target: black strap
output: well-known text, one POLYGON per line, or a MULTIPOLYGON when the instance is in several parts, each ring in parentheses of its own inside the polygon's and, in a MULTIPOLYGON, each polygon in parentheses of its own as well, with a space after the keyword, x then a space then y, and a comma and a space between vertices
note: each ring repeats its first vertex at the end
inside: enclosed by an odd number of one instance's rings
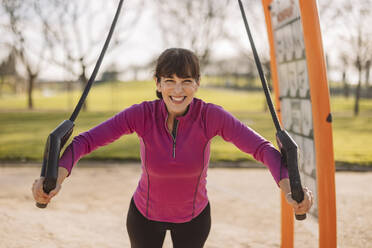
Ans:
POLYGON ((241 1, 242 0, 238 0, 241 12, 250 43, 253 52, 254 58, 258 71, 262 84, 263 89, 265 94, 267 103, 269 107, 273 121, 277 131, 278 131, 282 130, 275 110, 272 101, 266 80, 263 71, 261 63, 252 37, 248 23, 246 17, 243 5, 241 1))
POLYGON ((94 69, 90 77, 82 95, 70 118, 71 121, 74 122, 78 115, 80 111, 92 85, 95 79, 101 64, 106 51, 112 36, 116 23, 118 19, 121 8, 124 0, 120 0, 115 16, 111 25, 110 30, 107 37, 104 45, 100 55, 98 59, 94 69))

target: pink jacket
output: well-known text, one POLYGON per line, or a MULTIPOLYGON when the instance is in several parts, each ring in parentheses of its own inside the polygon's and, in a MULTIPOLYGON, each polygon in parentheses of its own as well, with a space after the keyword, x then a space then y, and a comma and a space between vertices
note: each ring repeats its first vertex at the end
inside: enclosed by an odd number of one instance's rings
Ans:
POLYGON ((217 135, 221 136, 224 140, 231 142, 241 150, 252 155, 257 160, 266 165, 277 183, 283 178, 289 177, 286 167, 281 165, 281 156, 271 143, 246 126, 222 108, 214 104, 206 103, 199 99, 194 98, 186 114, 177 118, 175 139, 167 128, 167 110, 163 100, 156 100, 134 105, 124 110, 108 120, 90 130, 75 137, 72 142, 66 149, 60 160, 59 165, 66 168, 70 173, 74 164, 84 155, 89 153, 98 148, 114 141, 123 135, 136 132, 140 140, 140 150, 142 165, 142 174, 138 185, 133 197, 137 207, 144 216, 151 220, 166 222, 180 223, 189 221, 200 213, 204 209, 208 202, 206 186, 207 169, 209 164, 210 154, 210 143, 212 138, 217 135))

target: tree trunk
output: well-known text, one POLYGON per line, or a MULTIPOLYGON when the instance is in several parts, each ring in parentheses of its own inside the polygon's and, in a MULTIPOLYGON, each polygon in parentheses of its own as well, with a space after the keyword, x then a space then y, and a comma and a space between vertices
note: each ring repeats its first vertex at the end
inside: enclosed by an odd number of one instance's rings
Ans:
MULTIPOLYGON (((88 80, 86 76, 86 67, 83 61, 83 58, 80 59, 81 69, 81 73, 79 77, 79 81, 81 82, 82 86, 82 87, 83 92, 87 84, 88 80)), ((87 99, 86 99, 83 104, 82 109, 85 113, 88 110, 87 99)))
POLYGON ((5 78, 6 77, 2 76, 0 78, 0 97, 1 97, 3 89, 3 86, 5 82, 5 78))
POLYGON ((371 61, 372 60, 368 60, 366 64, 366 72, 365 77, 366 75, 365 81, 366 87, 367 97, 370 98, 372 97, 372 89, 369 84, 370 71, 371 61))
POLYGON ((350 88, 348 83, 346 79, 346 73, 344 70, 342 74, 343 89, 344 97, 347 98, 349 97, 350 88))
POLYGON ((358 116, 359 112, 359 108, 360 92, 361 88, 362 74, 362 68, 360 64, 360 62, 357 67, 358 67, 358 71, 359 75, 358 74, 359 79, 358 80, 358 84, 356 90, 355 100, 354 111, 354 116, 358 116))
POLYGON ((68 110, 73 110, 73 94, 72 83, 69 79, 66 83, 67 95, 68 96, 67 99, 68 103, 67 101, 67 106, 68 110))
MULTIPOLYGON (((88 80, 85 74, 85 71, 83 71, 83 72, 80 76, 80 81, 82 85, 82 90, 84 90, 87 84, 88 80)), ((86 99, 83 104, 82 109, 85 113, 88 109, 87 99, 86 99)))
POLYGON ((33 101, 32 94, 34 86, 35 78, 36 80, 36 75, 32 74, 29 74, 28 77, 28 107, 29 110, 32 110, 34 106, 33 105, 33 101))

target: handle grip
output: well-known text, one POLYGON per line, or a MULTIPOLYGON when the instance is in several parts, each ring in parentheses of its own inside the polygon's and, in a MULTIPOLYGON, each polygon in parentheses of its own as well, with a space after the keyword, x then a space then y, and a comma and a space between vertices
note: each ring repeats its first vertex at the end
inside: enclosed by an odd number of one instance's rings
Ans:
POLYGON ((307 214, 300 214, 302 215, 295 214, 296 221, 297 220, 305 220, 307 216, 305 215, 307 214))
MULTIPOLYGON (((71 135, 73 130, 74 124, 71 120, 65 120, 54 130, 49 135, 45 146, 43 163, 41 171, 41 176, 45 178, 43 182, 43 191, 48 194, 54 189, 55 189, 58 176, 58 166, 60 153, 62 148, 65 144, 71 135)), ((46 208, 48 204, 36 203, 36 206, 40 208, 46 208)))
MULTIPOLYGON (((298 168, 298 148, 295 142, 285 130, 281 130, 276 133, 277 142, 282 154, 282 158, 287 166, 289 177, 291 191, 291 195, 294 200, 299 203, 304 200, 304 192, 301 184, 301 180, 298 168)), ((302 220, 306 219, 306 214, 298 215, 296 214, 295 216, 297 220, 302 220)))
MULTIPOLYGON (((290 182, 292 199, 293 198, 298 204, 304 200, 304 194, 302 186, 298 169, 298 164, 297 158, 298 154, 297 151, 297 147, 296 149, 290 150, 285 152, 285 153, 287 157, 286 159, 287 163, 290 182)), ((300 214, 302 215, 295 214, 296 221, 297 220, 305 220, 306 218, 306 214, 300 214)))
POLYGON ((36 202, 36 206, 39 208, 46 208, 48 204, 45 204, 36 202))

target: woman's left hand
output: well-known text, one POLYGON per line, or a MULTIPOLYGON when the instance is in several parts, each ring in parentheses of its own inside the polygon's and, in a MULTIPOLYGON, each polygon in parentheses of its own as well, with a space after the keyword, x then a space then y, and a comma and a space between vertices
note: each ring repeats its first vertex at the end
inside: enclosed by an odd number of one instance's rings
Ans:
POLYGON ((286 195, 286 199, 289 204, 293 207, 295 214, 300 215, 307 213, 309 211, 313 204, 313 193, 306 187, 303 188, 304 194, 304 199, 302 202, 298 203, 292 198, 291 193, 287 193, 286 195))

